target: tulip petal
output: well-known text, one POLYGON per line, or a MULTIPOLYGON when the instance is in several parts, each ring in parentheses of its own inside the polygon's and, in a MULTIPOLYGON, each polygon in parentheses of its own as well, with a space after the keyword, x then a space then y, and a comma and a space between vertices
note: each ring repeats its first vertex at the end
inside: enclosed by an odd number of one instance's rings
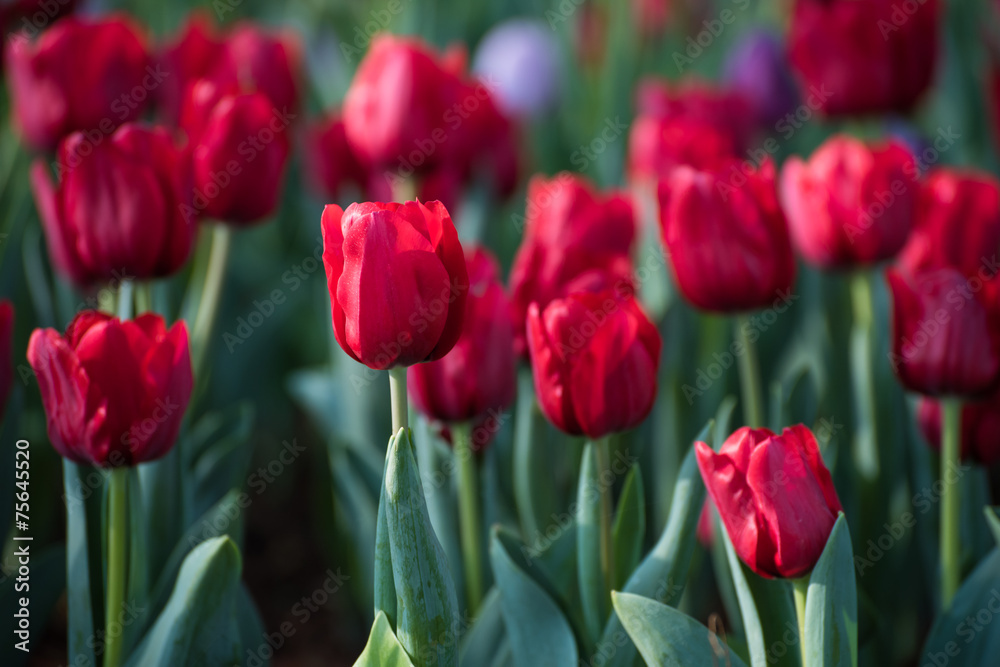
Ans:
POLYGON ((93 464, 94 460, 86 454, 87 450, 85 433, 81 427, 86 421, 90 380, 75 353, 61 336, 53 329, 37 329, 31 336, 27 352, 27 358, 36 375, 47 419, 48 434, 53 446, 60 455, 80 464, 93 464))

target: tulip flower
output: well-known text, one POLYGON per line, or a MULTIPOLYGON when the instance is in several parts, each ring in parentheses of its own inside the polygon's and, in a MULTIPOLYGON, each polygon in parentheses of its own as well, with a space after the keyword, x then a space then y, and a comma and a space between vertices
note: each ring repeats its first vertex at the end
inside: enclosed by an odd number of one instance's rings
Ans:
POLYGON ((968 171, 941 168, 932 172, 926 180, 920 197, 915 228, 899 257, 900 267, 909 273, 950 266, 969 278, 974 276, 991 277, 998 273, 997 253, 1000 248, 1000 183, 992 176, 984 172, 968 171))
POLYGON ((525 223, 525 236, 514 260, 509 277, 519 354, 524 351, 523 339, 525 318, 530 304, 535 301, 542 309, 552 300, 563 295, 570 284, 582 274, 608 272, 627 280, 631 273, 630 255, 636 229, 632 204, 625 196, 615 193, 601 194, 583 177, 566 172, 549 179, 539 176, 533 177, 528 188, 525 223))
POLYGON ((753 111, 745 95, 734 88, 722 87, 697 79, 688 79, 676 84, 653 78, 640 81, 636 93, 636 105, 639 117, 647 117, 667 120, 682 118, 710 125, 727 136, 737 152, 742 152, 748 147, 753 129, 753 111))
POLYGON ((32 43, 21 35, 7 42, 5 57, 15 119, 28 142, 38 149, 54 149, 62 138, 75 131, 86 131, 94 144, 111 134, 118 126, 139 116, 155 88, 167 78, 167 74, 150 66, 143 36, 130 20, 120 15, 112 15, 99 20, 80 19, 72 15, 60 21, 32 43))
POLYGON ((767 429, 740 428, 728 438, 717 453, 703 442, 696 442, 696 455, 701 474, 737 554, 750 569, 762 576, 795 579, 807 575, 817 563, 842 508, 829 472, 823 462, 816 439, 808 427, 797 425, 785 429, 778 435, 767 429))
POLYGON ((806 260, 823 269, 852 267, 874 263, 894 256, 906 242, 915 218, 920 189, 915 179, 917 166, 907 149, 895 142, 867 147, 862 141, 839 134, 825 142, 807 162, 793 156, 786 162, 781 175, 781 194, 793 241, 806 260))
POLYGON ((431 419, 447 422, 464 422, 483 417, 490 410, 498 412, 510 406, 514 397, 516 381, 516 361, 509 301, 500 282, 498 265, 494 257, 484 248, 478 247, 466 253, 470 287, 466 303, 461 335, 452 350, 439 360, 414 366, 408 376, 409 392, 416 407, 431 419))
POLYGON ((193 149, 194 209, 210 217, 230 223, 244 224, 257 222, 271 215, 277 206, 282 190, 283 176, 289 153, 288 129, 292 118, 272 106, 268 97, 259 93, 225 95, 212 109, 193 149))
POLYGON ((194 11, 188 18, 183 27, 171 41, 161 47, 156 57, 162 68, 172 74, 157 91, 157 99, 168 121, 174 124, 180 122, 182 108, 191 88, 197 81, 210 75, 211 71, 224 58, 225 50, 224 38, 216 32, 211 20, 204 12, 194 11))
POLYGON ((190 253, 194 232, 193 224, 182 212, 190 200, 190 181, 185 154, 174 146, 168 133, 160 128, 149 129, 127 123, 101 143, 91 144, 85 133, 73 133, 59 146, 59 162, 63 171, 59 183, 54 185, 43 161, 39 160, 32 166, 31 183, 52 261, 58 270, 81 286, 87 286, 103 280, 146 279, 170 275, 181 267, 190 253))
MULTIPOLYGON (((961 459, 971 460, 986 466, 992 465, 1000 460, 1000 392, 995 392, 987 398, 966 403, 962 406, 960 418, 961 426, 961 459)), ((940 402, 926 397, 921 399, 917 413, 918 422, 925 437, 931 446, 936 450, 941 449, 942 429, 942 411, 940 402)))
POLYGON ((564 432, 596 439, 633 428, 644 420, 652 408, 657 390, 656 374, 660 359, 661 343, 659 333, 631 296, 623 296, 614 290, 600 292, 580 292, 552 301, 544 307, 534 302, 528 310, 527 335, 538 401, 547 418, 564 432))
POLYGON ((897 4, 888 0, 796 0, 789 38, 790 57, 803 88, 813 87, 829 92, 821 97, 822 110, 829 115, 909 111, 931 84, 938 55, 941 4, 936 0, 929 0, 915 4, 916 10, 900 20, 893 14, 900 11, 897 4))
POLYGON ((783 42, 771 32, 760 29, 752 29, 739 38, 727 55, 723 77, 730 89, 741 94, 749 106, 756 126, 773 130, 782 117, 794 110, 800 98, 787 60, 783 42))
POLYGON ((78 463, 103 467, 132 466, 162 457, 174 444, 193 386, 186 325, 179 321, 168 330, 160 315, 147 314, 125 322, 96 311, 82 311, 71 323, 63 336, 53 329, 37 329, 32 333, 26 356, 37 377, 46 414, 49 438, 60 455, 78 463))
POLYGON ((314 189, 331 199, 335 199, 340 196, 347 185, 353 184, 363 188, 367 181, 368 169, 356 156, 348 143, 342 118, 337 114, 331 114, 309 125, 307 129, 307 137, 303 147, 307 166, 307 174, 310 179, 314 189))
POLYGON ((628 151, 629 172, 632 179, 656 181, 669 175, 676 166, 688 166, 698 169, 708 169, 735 156, 737 148, 730 133, 721 131, 713 125, 699 119, 682 117, 664 119, 651 116, 640 116, 633 123, 630 129, 628 151))
POLYGON ((12 385, 14 368, 12 358, 12 354, 14 314, 13 306, 9 300, 0 300, 0 420, 2 420, 4 410, 12 385))
POLYGON ((342 348, 352 358, 376 370, 407 366, 444 357, 454 346, 461 334, 469 281, 465 260, 456 230, 446 209, 438 202, 411 201, 403 203, 356 203, 343 210, 337 205, 327 205, 322 216, 324 261, 330 294, 335 337, 342 348))
POLYGON ((892 365, 902 383, 911 390, 927 395, 942 395, 971 397, 980 396, 992 390, 1000 379, 1000 280, 969 280, 955 269, 944 268, 924 271, 913 275, 893 269, 886 274, 893 299, 892 365))
POLYGON ((549 25, 542 21, 517 18, 497 24, 485 34, 479 44, 473 63, 473 70, 484 79, 495 83, 496 87, 491 93, 495 93, 497 103, 503 112, 518 117, 537 116, 552 108, 558 99, 561 82, 559 67, 559 44, 549 25))
POLYGON ((751 310, 770 305, 785 292, 791 289, 795 275, 795 262, 783 213, 779 206, 775 189, 773 164, 766 162, 759 170, 747 175, 738 161, 734 159, 713 169, 700 171, 687 167, 679 167, 659 185, 660 220, 664 242, 669 254, 679 289, 690 302, 702 309, 728 313, 751 310))

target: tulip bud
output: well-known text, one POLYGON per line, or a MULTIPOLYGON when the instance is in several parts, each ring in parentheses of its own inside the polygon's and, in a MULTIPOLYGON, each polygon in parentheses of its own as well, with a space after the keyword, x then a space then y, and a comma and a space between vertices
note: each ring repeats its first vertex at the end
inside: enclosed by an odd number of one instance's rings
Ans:
POLYGON ((535 390, 541 408, 551 422, 564 432, 595 438, 631 429, 643 421, 652 409, 657 390, 657 371, 660 359, 661 343, 659 332, 643 312, 635 299, 608 290, 600 293, 582 292, 553 301, 543 308, 534 302, 528 310, 527 341, 533 367, 535 390))
POLYGON ((161 128, 149 129, 126 123, 113 136, 95 145, 90 143, 83 133, 74 133, 60 145, 58 161, 62 175, 58 185, 54 185, 43 161, 35 162, 31 172, 31 183, 52 261, 58 270, 81 286, 87 286, 103 280, 147 279, 169 275, 181 267, 190 253, 194 232, 193 222, 186 218, 183 210, 190 200, 190 179, 185 154, 174 146, 168 133, 161 128))
POLYGON ((9 300, 0 300, 0 420, 2 420, 4 409, 11 390, 13 380, 12 341, 13 335, 14 313, 13 306, 9 300))
POLYGON ((174 445, 193 387, 187 328, 182 320, 168 330, 160 315, 147 314, 125 322, 96 311, 82 311, 71 323, 63 336, 53 329, 35 329, 29 341, 27 358, 38 379, 50 441, 59 454, 77 463, 102 467, 132 466, 162 457, 174 445))
POLYGON ((516 381, 516 360, 513 344, 513 329, 508 300, 499 279, 499 268, 495 259, 487 250, 478 247, 466 253, 470 286, 460 338, 451 351, 439 360, 416 365, 408 372, 408 389, 415 406, 431 419, 447 422, 464 422, 479 419, 491 411, 500 412, 509 407, 514 398, 516 381))
MULTIPOLYGON (((963 403, 961 414, 961 456, 963 460, 972 460, 988 467, 1000 460, 1000 392, 995 392, 984 400, 963 403)), ((929 398, 922 398, 919 404, 917 415, 918 422, 925 437, 934 450, 940 450, 941 440, 941 407, 939 402, 929 398)))
POLYGON ((225 44, 222 36, 217 34, 210 19, 204 12, 195 11, 188 18, 184 26, 173 39, 162 47, 157 55, 157 60, 170 75, 157 91, 157 99, 167 121, 173 124, 179 124, 181 117, 182 107, 189 95, 190 88, 199 80, 209 75, 210 71, 225 56, 225 44))
MULTIPOLYGON (((525 236, 514 260, 509 277, 516 331, 519 341, 523 340, 525 320, 529 304, 536 301, 542 309, 552 300, 564 294, 567 286, 581 274, 593 271, 612 272, 626 279, 631 273, 630 253, 636 230, 632 203, 623 195, 615 193, 601 194, 582 176, 562 172, 549 180, 536 175, 528 186, 525 223, 525 236)), ((523 341, 517 344, 519 353, 524 352, 523 341)))
POLYGON ((659 185, 659 213, 664 242, 671 260, 678 288, 691 303, 702 309, 720 312, 747 311, 771 305, 793 286, 796 268, 785 220, 777 201, 773 165, 768 161, 758 170, 748 175, 736 159, 710 170, 699 171, 686 167, 679 167, 659 185))
POLYGON ((767 429, 740 428, 728 438, 717 453, 702 441, 695 444, 698 464, 708 492, 716 507, 736 552, 750 569, 764 577, 799 578, 809 573, 820 558, 842 507, 829 472, 823 462, 816 439, 808 428, 800 424, 785 429, 779 436, 767 429))
POLYGON ((141 33, 126 17, 113 15, 98 21, 84 20, 72 16, 60 21, 32 43, 20 35, 7 43, 5 58, 15 118, 27 141, 39 149, 54 149, 62 138, 77 130, 103 139, 123 123, 139 117, 155 87, 162 83, 161 74, 149 67, 149 60, 141 33))
POLYGON ((914 3, 915 11, 905 15, 901 4, 871 0, 796 0, 788 41, 790 57, 804 91, 808 90, 821 109, 829 115, 846 115, 894 111, 905 112, 912 108, 931 83, 937 58, 940 4, 937 0, 914 3))
POLYGON ((268 97, 259 93, 226 95, 214 106, 196 143, 193 153, 195 195, 195 209, 212 218, 231 223, 243 224, 261 221, 273 213, 280 198, 284 172, 289 152, 288 129, 291 123, 290 117, 272 106, 268 97))
POLYGON ((992 176, 984 172, 964 171, 942 168, 931 173, 924 184, 919 201, 916 225, 899 258, 900 267, 909 273, 951 266, 967 277, 993 277, 1000 269, 997 259, 997 252, 1000 247, 1000 183, 992 176))
POLYGON ((440 359, 452 349, 461 334, 469 281, 465 260, 456 230, 446 209, 438 201, 402 203, 354 203, 344 211, 334 204, 325 207, 322 218, 324 261, 330 294, 335 338, 350 357, 376 370, 381 370, 440 359))
POLYGON ((793 156, 786 163, 781 174, 781 193, 793 241, 806 260, 823 269, 850 267, 874 263, 894 256, 906 242, 916 215, 919 187, 915 180, 916 164, 907 149, 895 142, 869 147, 859 140, 841 135, 830 138, 806 162, 793 156))
POLYGON ((910 389, 928 395, 975 396, 985 394, 995 387, 1000 376, 1000 280, 967 279, 955 269, 943 268, 910 275, 894 269, 888 271, 887 276, 893 299, 893 321, 891 364, 902 383, 910 389))
POLYGON ((365 185, 369 171, 356 156, 348 143, 342 118, 336 114, 330 114, 307 127, 307 137, 303 147, 307 167, 306 171, 313 188, 332 200, 342 195, 344 187, 352 183, 360 187, 365 185))

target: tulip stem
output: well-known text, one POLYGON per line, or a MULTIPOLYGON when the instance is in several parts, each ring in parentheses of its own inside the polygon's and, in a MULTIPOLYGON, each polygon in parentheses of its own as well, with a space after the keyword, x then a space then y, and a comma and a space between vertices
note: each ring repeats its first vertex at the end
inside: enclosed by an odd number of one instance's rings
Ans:
POLYGON ((123 645, 123 633, 121 628, 117 627, 119 614, 124 605, 125 581, 127 568, 126 555, 126 536, 128 467, 116 467, 111 470, 108 503, 108 520, 107 539, 108 543, 107 568, 107 591, 105 609, 105 632, 104 667, 116 667, 120 664, 123 645))
POLYGON ((957 399, 945 399, 941 401, 942 419, 942 442, 940 474, 943 488, 941 507, 940 550, 941 565, 942 605, 944 611, 948 609, 959 586, 961 573, 960 568, 960 542, 959 533, 960 497, 957 478, 954 482, 948 482, 947 475, 949 471, 958 469, 960 461, 961 401, 957 399))
POLYGON ((873 357, 874 333, 874 315, 871 273, 867 271, 858 271, 851 277, 850 286, 853 314, 853 324, 850 343, 852 380, 858 420, 858 429, 854 445, 856 465, 863 479, 869 484, 878 478, 880 465, 877 447, 877 425, 876 392, 873 357))
POLYGON ((135 288, 135 313, 139 315, 153 311, 153 307, 152 284, 147 281, 138 284, 135 288))
POLYGON ((206 274, 191 337, 191 345, 194 374, 197 379, 207 351, 208 342, 212 332, 224 280, 231 239, 231 229, 227 224, 217 223, 212 226, 211 247, 206 274))
POLYGON ((407 380, 407 366, 388 369, 389 376, 391 411, 393 435, 397 434, 400 428, 408 428, 407 380))
POLYGON ((754 340, 750 338, 750 332, 755 330, 748 314, 740 314, 736 320, 736 336, 737 342, 742 348, 742 353, 738 354, 739 362, 739 371, 744 417, 747 426, 758 428, 764 426, 761 398, 763 396, 758 358, 754 340))
POLYGON ((124 321, 132 317, 133 284, 131 280, 123 280, 120 284, 118 291, 116 309, 116 314, 119 320, 124 321))
POLYGON ((610 436, 605 436, 594 441, 594 448, 596 459, 600 500, 600 559, 606 594, 609 596, 607 600, 608 605, 607 609, 611 609, 610 593, 615 584, 614 579, 614 565, 612 531, 612 478, 610 448, 610 436))
POLYGON ((793 594, 798 625, 799 637, 799 643, 803 667, 808 667, 806 648, 806 622, 805 624, 807 594, 809 585, 809 575, 792 580, 793 588, 793 594))
POLYGON ((451 431, 455 457, 457 465, 461 540, 469 614, 474 616, 480 605, 483 594, 482 587, 483 583, 482 570, 483 557, 481 547, 481 527, 477 464, 475 454, 471 446, 471 425, 467 422, 451 424, 451 431))

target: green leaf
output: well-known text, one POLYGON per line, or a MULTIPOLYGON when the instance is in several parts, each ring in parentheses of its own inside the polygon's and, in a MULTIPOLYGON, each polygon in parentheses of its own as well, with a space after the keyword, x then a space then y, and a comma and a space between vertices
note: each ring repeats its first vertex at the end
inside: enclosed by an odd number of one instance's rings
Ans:
POLYGON ((460 646, 460 665, 488 665, 498 653, 505 636, 500 593, 496 587, 492 587, 485 596, 473 623, 462 639, 460 646))
POLYGON ((432 529, 408 431, 401 429, 390 441, 385 476, 385 513, 397 602, 396 636, 412 659, 444 666, 457 664, 458 603, 454 584, 444 552, 432 529))
POLYGON ((600 474, 597 469, 595 444, 588 442, 585 447, 581 463, 576 505, 576 546, 578 583, 580 592, 583 616, 590 641, 596 641, 607 613, 603 600, 605 596, 604 579, 602 572, 600 558, 600 516, 601 512, 600 499, 600 474))
POLYGON ((806 602, 805 621, 806 635, 804 643, 807 666, 820 665, 852 665, 856 667, 858 663, 857 642, 858 633, 857 616, 857 597, 852 545, 845 517, 841 512, 820 558, 810 576, 806 602))
POLYGON ((266 629, 261 618, 258 608, 251 596, 245 584, 241 583, 238 593, 236 614, 240 641, 242 649, 241 654, 243 667, 269 667, 271 654, 270 645, 266 643, 266 629))
MULTIPOLYGON (((129 507, 128 512, 128 560, 129 570, 126 578, 127 590, 125 599, 129 605, 144 609, 148 606, 149 586, 149 565, 148 536, 149 520, 145 511, 139 471, 132 467, 128 472, 127 494, 129 507)), ((124 631, 123 654, 127 655, 137 644, 141 637, 138 623, 123 624, 124 631)))
POLYGON ((495 578, 500 594, 502 613, 515 664, 521 667, 576 667, 578 663, 578 651, 574 635, 570 625, 555 602, 534 579, 517 566, 499 536, 498 531, 494 530, 490 546, 490 557, 495 578))
POLYGON ((205 513, 232 489, 242 489, 246 481, 252 449, 248 444, 254 421, 254 409, 250 403, 242 403, 224 411, 211 413, 201 418, 192 428, 182 450, 182 454, 187 458, 184 468, 187 516, 192 519, 205 513))
POLYGON ((393 576, 393 571, 388 522, 386 515, 387 506, 385 476, 388 469, 388 458, 393 446, 391 438, 387 450, 377 514, 375 537, 374 564, 374 590, 373 597, 375 614, 383 613, 392 629, 396 627, 396 591, 393 576))
POLYGON ((513 488, 523 539, 529 543, 540 538, 549 521, 551 510, 555 508, 554 491, 551 479, 546 478, 547 462, 549 454, 545 437, 548 425, 537 404, 530 369, 522 369, 518 378, 518 393, 515 416, 513 443, 513 488))
POLYGON ((174 546, 181 537, 185 529, 184 504, 182 485, 181 455, 180 446, 175 446, 161 459, 137 466, 139 483, 138 487, 141 491, 144 521, 157 528, 148 532, 148 576, 151 581, 155 581, 167 561, 174 546))
POLYGON ((629 577, 640 561, 645 533, 645 498, 642 477, 638 462, 628 471, 619 500, 613 530, 615 577, 613 588, 619 589, 625 585, 629 577))
POLYGON ((184 561, 168 603, 142 642, 126 663, 126 667, 174 667, 178 665, 224 665, 239 664, 241 644, 235 616, 240 584, 241 558, 236 544, 227 537, 219 537, 205 542, 194 549, 184 561))
POLYGON ((101 544, 90 545, 90 534, 100 535, 100 527, 90 525, 96 519, 99 523, 99 517, 88 511, 88 506, 99 505, 99 495, 88 481, 94 476, 103 475, 98 470, 63 460, 64 486, 64 499, 66 503, 67 521, 66 573, 68 617, 68 652, 72 659, 88 664, 96 664, 94 649, 95 628, 103 625, 95 624, 94 619, 103 617, 103 602, 99 601, 103 587, 100 558, 101 544), (98 600, 92 600, 91 590, 97 591, 98 600))
POLYGON ((745 663, 734 653, 713 633, 694 619, 671 607, 638 595, 614 592, 612 597, 615 610, 629 636, 637 647, 643 659, 650 665, 688 667, 715 665, 729 665, 733 667, 745 667, 745 663))
MULTIPOLYGON (((683 592, 695 544, 696 527, 705 497, 705 487, 698 469, 693 445, 685 457, 676 481, 667 524, 655 546, 628 580, 624 592, 654 599, 668 605, 677 604, 683 592)), ((636 655, 636 647, 628 643, 621 645, 622 624, 616 613, 612 613, 605 625, 597 651, 611 652, 611 656, 605 664, 609 667, 631 667, 636 655)), ((713 425, 711 419, 695 439, 711 444, 713 425)))
POLYGON ((384 612, 380 611, 376 614, 365 649, 355 663, 355 667, 413 667, 413 664, 397 638, 393 632, 391 625, 384 612))
POLYGON ((998 546, 1000 546, 1000 507, 984 507, 984 512, 986 516, 989 527, 998 546))

